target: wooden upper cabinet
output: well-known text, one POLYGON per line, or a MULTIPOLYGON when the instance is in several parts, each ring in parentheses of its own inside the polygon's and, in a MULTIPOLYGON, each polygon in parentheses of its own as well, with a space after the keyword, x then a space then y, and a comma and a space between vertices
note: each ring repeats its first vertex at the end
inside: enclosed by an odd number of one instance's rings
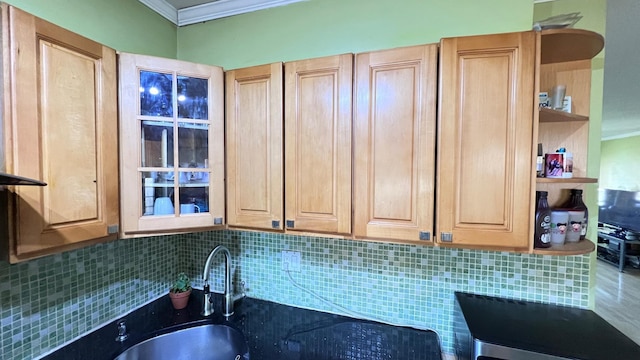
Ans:
POLYGON ((229 225, 234 226, 282 230, 284 226, 283 215, 284 208, 283 195, 283 63, 272 64, 228 71, 226 73, 226 145, 227 167, 227 220, 229 225))
POLYGON ((532 141, 533 131, 535 48, 535 32, 503 34, 442 39, 440 52, 440 82, 437 184, 437 240, 441 243, 520 250, 528 249, 530 238, 533 167, 532 141))
POLYGON ((437 44, 357 54, 356 59, 356 86, 355 90, 356 108, 354 119, 354 236, 359 237, 379 238, 394 240, 423 241, 432 239, 434 199, 436 98, 437 82, 437 44))
POLYGON ((285 63, 285 225, 287 229, 347 234, 351 234, 351 149, 353 56, 349 54, 285 63))
POLYGON ((224 119, 223 70, 218 67, 148 56, 132 54, 119 54, 120 96, 120 156, 122 197, 121 204, 122 234, 143 234, 182 231, 214 227, 225 224, 224 172, 224 119))
POLYGON ((116 55, 114 50, 2 3, 3 69, 3 121, 4 145, 2 158, 5 172, 42 180, 49 185, 43 187, 21 186, 9 187, 8 202, 9 261, 15 262, 82 246, 87 244, 116 238, 118 229, 117 100, 116 55))

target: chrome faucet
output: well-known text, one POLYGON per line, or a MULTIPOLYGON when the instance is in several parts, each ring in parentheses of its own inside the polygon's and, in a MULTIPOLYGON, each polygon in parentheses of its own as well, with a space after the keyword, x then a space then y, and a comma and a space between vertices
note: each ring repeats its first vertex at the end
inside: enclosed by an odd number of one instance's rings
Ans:
POLYGON ((234 314, 234 302, 240 298, 244 297, 244 294, 234 297, 232 293, 231 268, 231 255, 228 249, 221 245, 217 245, 210 253, 206 261, 203 272, 204 292, 203 310, 202 313, 203 316, 208 316, 214 313, 210 287, 208 281, 212 261, 218 253, 223 252, 225 261, 224 297, 223 304, 224 310, 223 314, 226 318, 234 314))

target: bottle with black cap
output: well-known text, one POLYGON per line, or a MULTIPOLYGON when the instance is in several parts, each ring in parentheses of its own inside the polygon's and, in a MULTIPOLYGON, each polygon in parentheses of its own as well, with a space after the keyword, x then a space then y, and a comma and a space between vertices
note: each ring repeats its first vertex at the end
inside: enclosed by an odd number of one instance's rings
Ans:
POLYGON ((585 240, 586 236, 588 224, 588 210, 582 199, 583 190, 579 189, 571 189, 571 194, 569 200, 560 207, 569 210, 576 210, 580 211, 584 210, 584 217, 582 221, 581 226, 580 240, 585 240))
POLYGON ((545 191, 536 191, 537 204, 535 218, 534 245, 535 248, 547 248, 551 246, 551 236, 550 232, 551 224, 551 211, 549 207, 547 197, 549 192, 545 191))

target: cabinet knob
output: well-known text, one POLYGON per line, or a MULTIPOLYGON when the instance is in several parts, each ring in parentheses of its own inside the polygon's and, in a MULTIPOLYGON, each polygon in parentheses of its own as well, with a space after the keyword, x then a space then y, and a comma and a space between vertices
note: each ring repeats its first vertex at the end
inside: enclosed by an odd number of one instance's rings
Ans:
POLYGON ((295 221, 293 220, 286 220, 286 227, 289 228, 294 228, 295 226, 295 221))

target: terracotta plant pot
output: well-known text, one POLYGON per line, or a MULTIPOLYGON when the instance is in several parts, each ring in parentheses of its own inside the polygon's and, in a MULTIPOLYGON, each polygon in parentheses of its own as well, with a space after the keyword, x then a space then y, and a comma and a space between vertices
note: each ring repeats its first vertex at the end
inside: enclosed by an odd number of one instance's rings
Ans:
POLYGON ((173 306, 176 310, 184 309, 187 306, 190 295, 192 291, 193 290, 189 290, 181 293, 177 293, 169 292, 169 296, 172 302, 173 306))

